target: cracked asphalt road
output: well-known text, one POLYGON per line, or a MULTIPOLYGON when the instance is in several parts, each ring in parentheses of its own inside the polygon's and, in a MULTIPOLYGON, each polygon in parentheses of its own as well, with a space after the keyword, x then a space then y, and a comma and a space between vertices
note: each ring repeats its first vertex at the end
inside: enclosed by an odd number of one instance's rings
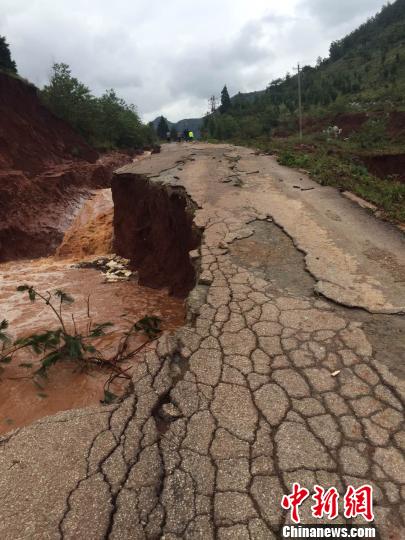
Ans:
MULTIPOLYGON (((270 157, 254 156, 250 150, 226 146, 173 145, 158 156, 124 168, 122 172, 146 175, 153 182, 184 186, 199 208, 194 221, 205 229, 200 251, 201 271, 197 285, 188 298, 188 323, 173 336, 163 336, 155 352, 148 352, 133 372, 134 392, 121 403, 112 406, 61 413, 14 432, 0 440, 0 537, 10 539, 212 539, 276 539, 289 517, 279 503, 295 481, 311 490, 316 483, 326 488, 335 486, 342 495, 348 486, 373 485, 375 520, 382 539, 399 539, 405 537, 405 439, 403 407, 405 383, 377 359, 360 320, 346 316, 340 307, 320 297, 320 293, 339 303, 379 313, 403 312, 405 285, 401 277, 405 258, 404 241, 396 230, 376 220, 331 189, 321 187, 296 172, 281 169, 270 157), (305 264, 317 283, 313 294, 282 286, 250 265, 236 263, 229 250, 230 245, 253 235, 252 222, 273 219, 305 254, 305 264), (304 192, 293 187, 297 176, 303 178, 304 192), (373 264, 367 264, 367 253, 380 254, 373 264)), ((313 523, 309 499, 299 508, 303 523, 313 523)))

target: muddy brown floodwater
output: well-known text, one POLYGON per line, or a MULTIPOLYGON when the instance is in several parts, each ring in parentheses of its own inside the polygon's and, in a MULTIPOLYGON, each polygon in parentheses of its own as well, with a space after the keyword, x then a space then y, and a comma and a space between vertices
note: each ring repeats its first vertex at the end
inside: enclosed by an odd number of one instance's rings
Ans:
POLYGON ((65 234, 62 242, 55 253, 57 257, 81 260, 87 256, 111 253, 112 245, 113 228, 112 224, 113 218, 113 206, 111 189, 102 189, 94 192, 92 198, 86 201, 69 228, 65 234))
MULTIPOLYGON (((87 299, 90 295, 90 314, 93 322, 112 322, 114 326, 111 333, 96 345, 107 355, 114 352, 124 331, 145 315, 155 315, 162 319, 162 328, 169 333, 183 324, 185 312, 183 300, 169 296, 165 290, 158 290, 141 287, 134 281, 111 283, 105 283, 103 274, 97 270, 73 267, 73 262, 94 256, 108 254, 111 250, 113 208, 110 190, 98 190, 90 200, 86 201, 67 232, 55 256, 36 260, 11 262, 0 265, 0 319, 6 318, 10 323, 9 332, 14 339, 33 333, 58 327, 57 321, 49 308, 38 301, 30 303, 26 296, 16 291, 16 286, 27 283, 42 292, 62 289, 74 297, 74 303, 66 308, 66 321, 72 324, 72 313, 79 330, 87 325, 87 299)), ((38 361, 36 356, 25 351, 15 355, 12 362, 1 366, 0 377, 0 434, 28 424, 37 419, 65 410, 97 404, 103 396, 103 387, 109 373, 103 369, 81 370, 73 364, 63 363, 51 368, 47 379, 39 379, 39 385, 31 378, 38 361), (32 363, 32 368, 23 366, 32 363)), ((145 337, 139 336, 130 344, 134 348, 145 341, 145 337)), ((111 390, 118 393, 125 389, 117 383, 111 390)))

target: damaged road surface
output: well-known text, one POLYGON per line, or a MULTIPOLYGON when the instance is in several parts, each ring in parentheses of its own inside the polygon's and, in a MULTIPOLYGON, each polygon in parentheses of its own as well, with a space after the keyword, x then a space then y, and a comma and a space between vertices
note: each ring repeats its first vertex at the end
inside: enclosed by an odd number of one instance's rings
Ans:
MULTIPOLYGON (((113 181, 117 254, 130 259, 147 281, 147 263, 160 283, 179 291, 182 279, 191 287, 190 267, 195 269, 196 283, 187 297, 187 324, 173 335, 161 337, 156 351, 149 351, 133 370, 133 393, 119 404, 60 413, 6 435, 0 442, 0 537, 10 539, 240 539, 276 539, 291 516, 281 508, 282 495, 290 493, 294 481, 312 491, 314 485, 337 488, 342 497, 348 486, 372 485, 375 521, 382 539, 399 539, 405 536, 405 439, 403 407, 405 388, 401 367, 405 361, 403 313, 405 309, 405 243, 399 231, 379 221, 334 190, 317 185, 303 175, 280 166, 271 157, 254 155, 250 150, 222 145, 173 145, 166 146, 161 154, 118 170, 113 181), (376 352, 370 332, 378 332, 379 324, 388 329, 387 317, 395 317, 393 344, 397 355, 397 376, 387 366, 393 363, 393 350, 376 352), (136 216, 143 211, 143 225, 136 216)), ((312 517, 310 497, 299 507, 302 523, 320 522, 312 517)), ((336 523, 349 522, 341 514, 336 523)), ((361 517, 351 521, 365 525, 361 517)))

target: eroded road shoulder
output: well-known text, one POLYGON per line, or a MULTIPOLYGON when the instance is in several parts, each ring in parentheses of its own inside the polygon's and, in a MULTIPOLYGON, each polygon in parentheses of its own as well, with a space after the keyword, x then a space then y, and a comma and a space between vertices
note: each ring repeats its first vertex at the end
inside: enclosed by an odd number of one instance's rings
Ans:
MULTIPOLYGON (((44 420, 2 439, 0 450, 0 536, 8 538, 173 539, 276 539, 283 524, 289 522, 288 513, 281 509, 281 499, 295 481, 311 490, 315 484, 336 487, 342 495, 349 486, 373 485, 375 517, 382 539, 399 538, 405 534, 405 439, 403 406, 405 386, 377 357, 364 329, 364 321, 312 293, 311 281, 301 283, 274 265, 262 266, 267 260, 266 249, 277 253, 277 245, 260 241, 260 230, 254 226, 272 218, 271 212, 264 212, 266 199, 278 193, 271 182, 267 196, 260 191, 264 177, 257 173, 245 176, 236 173, 235 152, 231 147, 194 145, 190 150, 183 147, 126 170, 163 185, 182 185, 198 207, 194 222, 205 229, 200 250, 200 280, 188 299, 188 323, 172 339, 162 338, 157 351, 148 353, 133 373, 134 393, 118 405, 109 408, 70 412, 44 420), (243 256, 243 238, 263 244, 257 252, 243 256)), ((313 523, 308 500, 300 507, 302 522, 313 523)), ((276 255, 282 260, 282 246, 276 255)))

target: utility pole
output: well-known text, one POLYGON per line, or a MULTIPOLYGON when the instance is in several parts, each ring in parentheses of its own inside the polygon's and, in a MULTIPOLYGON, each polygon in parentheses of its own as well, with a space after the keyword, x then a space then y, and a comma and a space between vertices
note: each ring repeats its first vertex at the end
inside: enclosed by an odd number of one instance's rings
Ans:
POLYGON ((301 85, 301 72, 300 65, 298 62, 297 70, 298 88, 298 92, 299 112, 299 134, 300 140, 302 143, 302 135, 303 137, 302 130, 302 106, 301 85))
POLYGON ((209 99, 209 106, 211 113, 214 113, 216 111, 217 105, 217 99, 215 95, 212 95, 209 99))

